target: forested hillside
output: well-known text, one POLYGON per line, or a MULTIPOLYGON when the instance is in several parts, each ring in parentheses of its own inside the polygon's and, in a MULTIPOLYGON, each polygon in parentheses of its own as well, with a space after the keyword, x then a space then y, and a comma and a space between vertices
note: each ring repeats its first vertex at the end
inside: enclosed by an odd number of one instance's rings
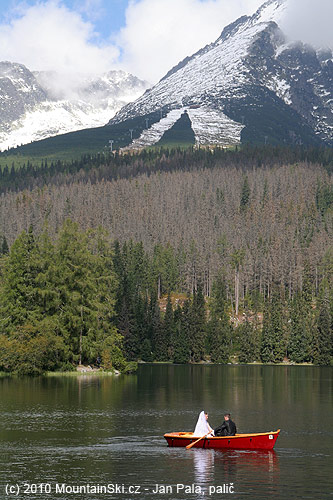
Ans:
MULTIPOLYGON (((3 242, 1 319, 3 327, 2 353, 15 349, 16 338, 30 338, 45 332, 45 336, 62 342, 61 353, 51 366, 58 368, 82 361, 91 363, 101 356, 111 364, 114 354, 108 343, 118 346, 128 360, 172 360, 180 362, 199 361, 210 357, 213 361, 226 362, 230 360, 276 362, 288 357, 291 361, 330 364, 332 358, 333 188, 331 174, 332 150, 245 149, 241 151, 199 150, 152 151, 125 157, 87 157, 71 164, 45 165, 40 169, 3 172, 0 219, 3 242), (93 236, 89 230, 101 226, 109 235, 93 236), (70 272, 71 267, 80 274, 78 280, 70 272), (78 252, 77 261, 70 262, 78 252), (34 306, 39 310, 31 316, 34 306)), ((0 369, 14 369, 1 355, 0 369)))

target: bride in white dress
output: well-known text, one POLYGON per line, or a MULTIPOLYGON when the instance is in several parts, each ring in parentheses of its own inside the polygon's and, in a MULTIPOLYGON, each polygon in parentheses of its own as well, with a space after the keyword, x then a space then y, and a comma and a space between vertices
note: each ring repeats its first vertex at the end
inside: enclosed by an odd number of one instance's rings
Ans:
POLYGON ((193 435, 198 437, 203 436, 209 433, 210 433, 209 436, 214 436, 214 432, 212 428, 210 426, 208 422, 208 413, 201 411, 194 431, 193 435))

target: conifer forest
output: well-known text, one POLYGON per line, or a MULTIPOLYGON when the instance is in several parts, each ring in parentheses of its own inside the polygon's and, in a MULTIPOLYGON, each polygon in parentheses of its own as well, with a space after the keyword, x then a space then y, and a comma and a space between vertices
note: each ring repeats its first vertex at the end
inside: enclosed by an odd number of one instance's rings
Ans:
POLYGON ((239 363, 297 363, 332 364, 333 272, 333 154, 330 148, 243 147, 235 150, 187 148, 148 150, 136 153, 87 156, 68 162, 43 160, 41 165, 7 165, 0 173, 0 371, 27 374, 72 370, 79 364, 99 366, 106 370, 133 371, 137 361, 239 363))

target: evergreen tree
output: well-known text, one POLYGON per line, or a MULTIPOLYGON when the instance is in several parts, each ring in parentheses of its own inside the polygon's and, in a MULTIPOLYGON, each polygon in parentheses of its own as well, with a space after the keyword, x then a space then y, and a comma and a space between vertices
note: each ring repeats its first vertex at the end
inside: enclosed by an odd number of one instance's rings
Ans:
POLYGON ((118 281, 118 286, 117 297, 120 292, 121 296, 123 293, 122 286, 123 288, 123 281, 125 276, 125 272, 123 258, 120 245, 118 240, 116 240, 113 245, 113 261, 114 271, 116 274, 118 281))
POLYGON ((249 181, 247 176, 245 176, 243 182, 241 193, 240 206, 241 211, 243 211, 247 209, 250 199, 251 192, 250 190, 249 181))
POLYGON ((281 299, 279 295, 275 294, 272 300, 272 309, 271 314, 272 328, 274 335, 274 361, 278 362, 282 361, 285 355, 286 351, 286 345, 284 329, 284 323, 282 305, 281 299))
POLYGON ((89 357, 86 348, 95 334, 93 330, 96 317, 97 304, 96 300, 97 290, 94 273, 94 259, 88 249, 88 241, 87 236, 79 231, 77 224, 67 220, 61 229, 56 244, 56 266, 61 271, 56 280, 56 286, 59 292, 62 315, 62 332, 70 351, 71 359, 80 364, 89 357))
POLYGON ((156 293, 154 293, 149 296, 151 297, 146 297, 145 303, 146 313, 146 338, 149 340, 150 344, 150 350, 152 354, 153 360, 155 359, 155 344, 154 325, 155 305, 155 301, 156 293))
POLYGON ((149 268, 146 254, 143 247, 143 243, 141 242, 136 243, 130 242, 128 248, 127 267, 127 271, 131 289, 133 295, 141 292, 141 293, 147 289, 148 277, 148 272, 149 268))
POLYGON ((92 269, 93 279, 97 286, 94 304, 95 309, 93 318, 94 322, 90 328, 90 342, 87 351, 89 357, 88 361, 95 361, 100 352, 106 353, 110 356, 113 367, 121 370, 126 368, 126 361, 124 356, 123 341, 123 337, 116 328, 115 320, 116 308, 116 294, 118 287, 118 283, 114 269, 113 252, 107 232, 100 227, 95 231, 88 232, 89 242, 88 248, 92 255, 92 269))
POLYGON ((255 328, 253 324, 249 321, 248 314, 244 323, 240 325, 238 329, 240 349, 239 360, 242 363, 250 363, 256 361, 258 358, 258 341, 255 328))
POLYGON ((291 303, 290 328, 288 343, 288 354, 291 361, 299 363, 300 362, 306 362, 311 361, 312 333, 311 306, 307 303, 303 293, 300 293, 295 295, 291 303))
POLYGON ((330 365, 332 361, 332 357, 333 353, 332 350, 333 342, 332 323, 332 319, 329 300, 329 296, 328 289, 325 287, 322 291, 318 306, 317 336, 317 347, 315 355, 315 362, 319 365, 330 365))
POLYGON ((36 296, 36 302, 47 317, 54 320, 57 330, 57 334, 61 336, 67 347, 67 355, 69 360, 73 362, 94 362, 99 355, 105 358, 110 357, 114 367, 121 368, 126 364, 123 356, 122 337, 117 331, 114 325, 115 305, 115 295, 117 287, 117 282, 113 267, 113 257, 110 244, 104 231, 100 229, 86 233, 80 232, 77 224, 67 220, 59 232, 54 247, 50 242, 48 235, 44 232, 38 242, 39 253, 43 265, 39 265, 39 273, 35 281, 38 286, 36 296))
POLYGON ((3 278, 1 298, 1 315, 3 319, 2 325, 3 331, 11 332, 15 327, 24 325, 28 321, 33 321, 38 316, 39 310, 36 300, 37 293, 36 278, 39 271, 38 252, 34 236, 31 227, 28 233, 24 231, 19 236, 12 245, 10 252, 4 263, 3 278))
POLYGON ((261 354, 261 359, 264 363, 271 362, 278 362, 283 360, 285 349, 284 334, 282 312, 282 304, 279 296, 275 292, 271 302, 266 304, 264 315, 260 356, 261 354))
POLYGON ((190 312, 191 310, 191 339, 190 343, 191 347, 191 357, 194 362, 200 362, 204 357, 204 353, 206 338, 206 313, 205 302, 201 284, 199 284, 197 291, 194 292, 190 312))
MULTIPOLYGON (((44 280, 45 271, 52 260, 53 255, 47 260, 44 253, 46 245, 52 255, 53 248, 49 241, 47 245, 35 240, 31 226, 28 233, 24 232, 17 238, 4 262, 3 278, 1 294, 1 314, 5 317, 2 325, 7 336, 1 336, 1 349, 0 364, 4 369, 18 373, 36 375, 48 369, 58 368, 66 355, 63 339, 59 336, 58 322, 53 315, 55 305, 53 301, 54 292, 50 283, 44 280)), ((40 240, 44 239, 42 234, 40 240)))
POLYGON ((150 340, 147 337, 143 342, 141 350, 140 358, 141 356, 142 361, 148 362, 152 362, 153 360, 153 356, 151 344, 150 340))
POLYGON ((135 324, 134 313, 132 304, 131 297, 126 293, 128 289, 127 287, 126 278, 124 278, 123 283, 123 287, 119 291, 117 298, 117 316, 116 321, 117 327, 119 331, 122 335, 124 339, 124 345, 126 356, 129 360, 134 359, 136 348, 135 349, 136 344, 135 339, 133 342, 133 338, 135 335, 135 324))
POLYGON ((5 236, 4 235, 2 244, 1 249, 1 254, 3 255, 7 255, 9 252, 9 247, 5 236))
POLYGON ((146 302, 142 297, 141 293, 137 292, 137 293, 133 298, 134 319, 133 330, 130 338, 131 344, 131 359, 137 359, 140 355, 141 349, 145 338, 147 338, 146 308, 146 302))
POLYGON ((261 351, 260 353, 262 362, 266 363, 274 361, 274 334, 271 325, 271 309, 272 307, 270 303, 266 303, 265 306, 263 318, 263 325, 261 343, 261 351))
POLYGON ((174 313, 174 322, 175 326, 174 331, 174 337, 172 342, 173 346, 173 359, 174 363, 184 364, 189 362, 190 358, 189 343, 189 336, 190 336, 188 320, 189 318, 189 301, 186 301, 182 309, 178 306, 174 313))
POLYGON ((234 279, 234 284, 235 306, 235 313, 236 317, 238 316, 239 304, 239 290, 240 274, 240 270, 243 264, 245 256, 245 250, 243 249, 235 249, 233 253, 231 255, 231 264, 235 274, 234 279))
POLYGON ((158 361, 168 361, 168 345, 166 337, 165 339, 164 331, 162 327, 161 317, 159 303, 156 295, 153 295, 151 299, 152 324, 152 334, 154 341, 153 345, 154 349, 155 359, 158 361))
POLYGON ((230 351, 231 328, 227 311, 226 283, 224 277, 220 275, 213 284, 212 291, 212 295, 210 303, 210 320, 208 324, 208 347, 212 362, 227 363, 229 359, 230 351))
POLYGON ((170 295, 168 295, 167 300, 166 310, 163 321, 163 328, 165 341, 167 345, 168 359, 172 359, 173 357, 174 347, 172 343, 174 336, 174 316, 171 299, 170 295))
POLYGON ((117 297, 115 306, 116 318, 116 324, 119 331, 124 339, 124 348, 127 359, 132 360, 137 359, 139 341, 136 334, 139 328, 136 323, 136 320, 139 314, 136 315, 136 304, 135 299, 138 294, 135 294, 135 286, 129 282, 131 281, 128 272, 128 248, 126 244, 123 246, 123 253, 117 240, 113 246, 113 263, 118 282, 117 297))
POLYGON ((158 297, 166 293, 169 294, 177 289, 177 284, 179 281, 179 277, 177 261, 177 257, 172 246, 168 244, 165 248, 160 243, 154 247, 151 269, 151 284, 155 287, 157 283, 157 289, 158 297))

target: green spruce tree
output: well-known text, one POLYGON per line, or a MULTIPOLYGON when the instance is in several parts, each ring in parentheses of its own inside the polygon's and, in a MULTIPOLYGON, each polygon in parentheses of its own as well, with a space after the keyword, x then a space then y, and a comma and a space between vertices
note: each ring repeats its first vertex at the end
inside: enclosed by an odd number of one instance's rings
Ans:
POLYGON ((192 361, 197 362, 201 361, 204 357, 205 352, 206 334, 206 312, 205 301, 203 293, 202 287, 199 283, 197 291, 194 291, 193 298, 190 311, 191 311, 191 339, 190 343, 191 347, 191 357, 192 361))
POLYGON ((213 284, 212 291, 212 295, 210 303, 210 319, 208 323, 208 347, 212 362, 223 363, 227 363, 229 359, 231 342, 231 327, 227 310, 226 284, 224 276, 220 275, 213 284))
POLYGON ((274 363, 282 361, 284 357, 285 349, 284 329, 283 324, 282 305, 278 293, 274 293, 271 302, 266 303, 264 314, 263 326, 261 344, 261 349, 260 353, 261 359, 264 363, 272 362, 274 363))
POLYGON ((18 237, 13 244, 9 254, 4 263, 1 297, 1 315, 3 319, 2 324, 2 330, 6 332, 10 332, 17 326, 22 326, 27 322, 31 322, 41 314, 36 300, 37 292, 36 278, 39 272, 38 248, 31 227, 28 233, 24 231, 18 237))
POLYGON ((153 344, 153 348, 155 356, 156 361, 168 361, 168 343, 165 337, 164 331, 161 319, 160 309, 159 302, 155 294, 151 299, 152 324, 152 336, 154 340, 153 344))
POLYGON ((188 363, 190 359, 189 340, 190 335, 188 322, 189 318, 189 313, 190 307, 188 299, 184 304, 183 309, 179 306, 177 308, 174 313, 174 335, 172 343, 173 347, 173 359, 174 363, 183 364, 188 363))
POLYGON ((244 323, 238 327, 239 343, 240 348, 239 357, 239 361, 242 363, 250 363, 256 361, 258 358, 258 341, 255 327, 249 320, 248 314, 246 318, 244 323))
POLYGON ((246 175, 243 180, 243 183, 241 191, 240 207, 241 211, 245 211, 247 208, 249 204, 250 200, 251 192, 249 184, 248 176, 246 175))
POLYGON ((163 328, 165 340, 167 344, 168 359, 173 359, 174 349, 173 343, 175 326, 174 323, 174 316, 172 304, 170 294, 168 294, 165 314, 163 320, 163 328))
POLYGON ((6 237, 4 235, 1 248, 1 254, 3 255, 7 255, 9 252, 9 248, 6 237))
POLYGON ((288 349, 288 355, 291 361, 298 363, 311 361, 312 332, 311 309, 307 303, 302 293, 298 293, 294 297, 291 303, 291 308, 289 328, 288 349))
POLYGON ((316 342, 315 363, 319 365, 327 366, 332 363, 332 357, 333 353, 332 350, 333 343, 332 322, 328 288, 324 286, 321 292, 318 305, 318 312, 317 329, 316 342))

